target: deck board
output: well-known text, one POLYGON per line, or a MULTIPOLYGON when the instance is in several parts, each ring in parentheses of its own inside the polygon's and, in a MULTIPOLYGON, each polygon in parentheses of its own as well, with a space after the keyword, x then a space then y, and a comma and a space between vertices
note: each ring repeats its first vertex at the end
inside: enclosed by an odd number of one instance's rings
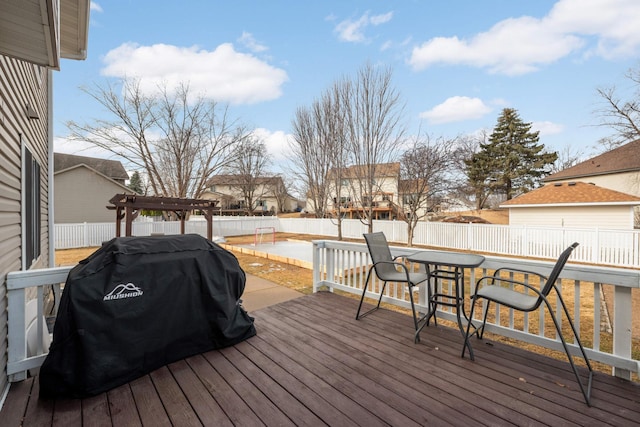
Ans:
POLYGON ((337 426, 428 425, 640 425, 640 385, 599 373, 594 378, 591 407, 586 406, 567 362, 548 358, 507 344, 473 340, 476 361, 460 357, 462 338, 457 329, 432 325, 423 330, 420 344, 413 344, 412 317, 394 311, 380 310, 358 321, 354 319, 358 301, 322 291, 253 312, 257 335, 232 347, 200 354, 172 363, 136 380, 94 397, 85 399, 38 399, 38 377, 12 385, 0 415, 0 426, 39 425, 122 425, 187 426, 214 425, 333 425, 337 426))

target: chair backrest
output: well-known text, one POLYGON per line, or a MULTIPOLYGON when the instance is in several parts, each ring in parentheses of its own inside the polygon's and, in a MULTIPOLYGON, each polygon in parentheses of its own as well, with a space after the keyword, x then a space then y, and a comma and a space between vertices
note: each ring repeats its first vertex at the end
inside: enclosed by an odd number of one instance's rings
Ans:
MULTIPOLYGON (((562 252, 552 270, 545 284, 541 290, 542 295, 547 296, 550 292, 558 278, 560 273, 564 267, 573 250, 580 244, 575 242, 562 252)), ((536 306, 539 306, 542 301, 540 300, 536 306)))
POLYGON ((378 264, 379 262, 384 261, 392 262, 393 258, 386 238, 383 232, 374 232, 376 233, 363 234, 373 263, 376 274, 380 279, 384 281, 388 274, 396 272, 395 266, 389 263, 378 264))

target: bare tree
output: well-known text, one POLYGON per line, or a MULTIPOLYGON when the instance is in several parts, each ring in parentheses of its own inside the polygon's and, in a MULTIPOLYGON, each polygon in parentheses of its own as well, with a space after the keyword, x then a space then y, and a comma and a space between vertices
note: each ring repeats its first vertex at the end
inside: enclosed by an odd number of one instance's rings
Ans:
MULTIPOLYGON (((462 198, 470 205, 474 203, 477 209, 482 209, 486 203, 491 194, 490 187, 485 179, 478 179, 477 170, 468 168, 468 164, 480 150, 480 144, 488 142, 488 131, 483 129, 480 133, 473 135, 465 135, 457 138, 453 158, 454 165, 453 169, 460 178, 456 180, 459 184, 454 186, 453 189, 459 198, 462 198)), ((487 180, 489 173, 487 172, 487 180)))
POLYGON ((303 190, 311 204, 307 203, 307 208, 312 209, 318 219, 326 216, 329 188, 328 173, 332 166, 331 162, 330 147, 324 142, 322 133, 316 123, 313 110, 305 107, 299 107, 292 122, 293 132, 293 139, 289 141, 290 152, 288 156, 293 169, 299 173, 304 183, 303 190))
POLYGON ((412 146, 403 153, 400 160, 401 170, 400 195, 403 199, 401 204, 404 209, 400 218, 407 223, 408 239, 407 246, 412 246, 415 227, 419 221, 425 219, 433 203, 439 198, 443 196, 450 187, 451 168, 454 160, 453 153, 454 140, 440 138, 432 142, 429 137, 423 138, 419 136, 414 139, 412 146))
POLYGON ((335 83, 322 94, 320 98, 313 101, 310 109, 298 108, 294 122, 294 140, 292 146, 292 160, 306 178, 308 191, 317 217, 330 217, 336 222, 338 231, 338 240, 342 240, 342 212, 344 204, 342 177, 345 165, 345 123, 339 83, 335 83))
POLYGON ((634 69, 629 69, 625 75, 626 79, 630 81, 632 89, 622 91, 628 96, 626 99, 620 96, 615 86, 602 87, 597 89, 597 93, 603 99, 603 105, 594 112, 600 117, 600 126, 607 126, 613 128, 616 133, 615 137, 602 139, 604 143, 608 143, 612 148, 626 142, 640 138, 640 66, 634 69))
POLYGON ((248 214, 252 214, 259 206, 263 202, 263 198, 270 189, 268 183, 269 178, 265 178, 268 173, 267 168, 270 163, 270 158, 267 152, 266 144, 255 137, 250 137, 240 141, 236 147, 236 151, 227 167, 228 173, 234 176, 234 180, 232 186, 241 196, 244 203, 244 207, 248 214))
POLYGON ((404 114, 404 105, 397 90, 392 86, 392 72, 390 68, 380 69, 368 63, 361 68, 353 79, 345 79, 340 82, 340 93, 345 119, 348 158, 352 165, 350 169, 355 176, 348 181, 354 185, 352 196, 355 203, 362 206, 360 220, 368 226, 368 232, 373 232, 374 206, 373 199, 384 191, 385 179, 377 172, 397 159, 405 131, 402 121, 404 114))
POLYGON ((568 168, 574 166, 580 162, 582 157, 582 153, 579 149, 575 149, 569 145, 564 147, 564 148, 557 152, 558 157, 551 167, 550 173, 556 173, 568 168))
POLYGON ((278 175, 271 178, 269 186, 271 192, 276 200, 278 213, 283 213, 285 210, 286 203, 289 197, 290 197, 287 184, 284 179, 282 175, 278 175))
POLYGON ((92 124, 80 124, 70 120, 67 124, 72 139, 89 142, 125 160, 130 166, 144 173, 153 194, 158 196, 199 198, 206 187, 207 181, 233 159, 234 146, 247 137, 247 129, 228 118, 228 108, 190 93, 188 85, 182 84, 173 90, 166 86, 160 87, 155 94, 147 95, 141 90, 140 81, 133 79, 123 79, 121 88, 108 84, 104 86, 97 85, 92 89, 82 89, 114 116, 112 120, 95 119, 92 124))
POLYGON ((345 194, 344 176, 346 164, 346 125, 344 112, 345 106, 342 101, 339 82, 335 82, 322 96, 319 102, 314 104, 315 117, 323 139, 328 147, 332 169, 328 173, 329 189, 329 197, 332 201, 332 220, 336 222, 337 228, 338 240, 342 240, 342 228, 343 210, 349 208, 350 198, 348 192, 345 194))

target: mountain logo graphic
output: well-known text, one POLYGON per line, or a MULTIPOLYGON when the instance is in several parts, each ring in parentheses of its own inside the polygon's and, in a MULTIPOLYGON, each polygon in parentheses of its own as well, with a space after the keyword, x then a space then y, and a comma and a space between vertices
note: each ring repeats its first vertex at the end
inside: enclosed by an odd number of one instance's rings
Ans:
POLYGON ((131 298, 138 297, 143 295, 143 291, 132 283, 120 284, 113 289, 110 293, 104 296, 103 300, 105 301, 122 299, 127 298, 131 298))

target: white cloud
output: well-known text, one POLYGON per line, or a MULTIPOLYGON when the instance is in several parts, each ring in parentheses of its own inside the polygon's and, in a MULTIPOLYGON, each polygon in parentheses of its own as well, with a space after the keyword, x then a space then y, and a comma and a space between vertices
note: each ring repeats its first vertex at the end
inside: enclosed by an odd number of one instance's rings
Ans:
POLYGON ((555 123, 548 121, 540 121, 538 122, 533 122, 531 127, 533 131, 539 131, 541 136, 546 136, 558 134, 564 132, 564 126, 560 124, 555 123))
POLYGON ((392 19, 393 15, 393 12, 387 12, 389 13, 378 15, 372 16, 370 19, 371 24, 375 26, 388 22, 392 19))
POLYGON ((277 164, 286 161, 286 152, 290 149, 287 140, 289 135, 282 131, 273 131, 263 128, 257 128, 251 133, 255 136, 266 143, 267 150, 271 157, 273 162, 277 164))
POLYGON ((380 50, 381 52, 390 49, 393 45, 394 44, 390 41, 386 41, 381 45, 380 50))
POLYGON ((240 38, 238 38, 238 42, 246 47, 252 51, 257 53, 262 52, 268 50, 268 47, 256 41, 252 34, 247 32, 243 32, 240 38))
POLYGON ((585 54, 594 53, 608 58, 621 55, 636 55, 640 44, 640 33, 637 29, 637 24, 640 20, 640 2, 633 0, 559 0, 548 14, 541 19, 530 17, 510 18, 497 23, 487 31, 478 34, 468 39, 461 39, 457 37, 435 37, 414 48, 408 61, 414 70, 421 70, 437 64, 463 65, 487 69, 489 72, 510 75, 517 75, 535 71, 542 66, 552 63, 566 56, 583 50, 585 54), (592 39, 596 40, 594 46, 592 39))
POLYGON ((92 1, 90 3, 90 11, 99 12, 103 12, 103 11, 102 7, 96 2, 92 1))
POLYGON ((106 159, 113 158, 114 154, 87 142, 74 140, 66 138, 56 137, 54 139, 54 152, 59 153, 71 154, 75 155, 99 158, 106 159))
POLYGON ((340 40, 348 42, 360 43, 368 41, 363 31, 370 25, 376 26, 390 21, 393 16, 393 12, 389 12, 384 14, 370 16, 368 11, 366 13, 356 20, 347 19, 342 21, 337 24, 333 31, 337 33, 340 40))
POLYGON ((637 55, 640 44, 640 31, 638 31, 638 22, 640 22, 640 3, 636 0, 563 0, 556 3, 546 19, 553 27, 565 32, 569 32, 584 36, 593 36, 597 39, 595 45, 589 45, 587 53, 592 53, 609 59, 621 56, 625 57, 637 55))
POLYGON ((288 79, 287 73, 251 55, 237 52, 231 44, 222 44, 212 51, 200 49, 196 46, 184 47, 162 44, 143 46, 132 43, 125 43, 107 53, 103 59, 105 66, 101 71, 103 75, 111 77, 139 77, 142 90, 152 92, 159 86, 174 87, 181 83, 188 83, 192 93, 235 104, 252 104, 278 98, 282 95, 282 86, 288 79))
POLYGON ((479 98, 472 98, 464 96, 455 96, 449 98, 442 103, 434 107, 430 110, 420 113, 419 117, 427 119, 430 124, 440 124, 481 118, 493 110, 488 106, 479 98))

